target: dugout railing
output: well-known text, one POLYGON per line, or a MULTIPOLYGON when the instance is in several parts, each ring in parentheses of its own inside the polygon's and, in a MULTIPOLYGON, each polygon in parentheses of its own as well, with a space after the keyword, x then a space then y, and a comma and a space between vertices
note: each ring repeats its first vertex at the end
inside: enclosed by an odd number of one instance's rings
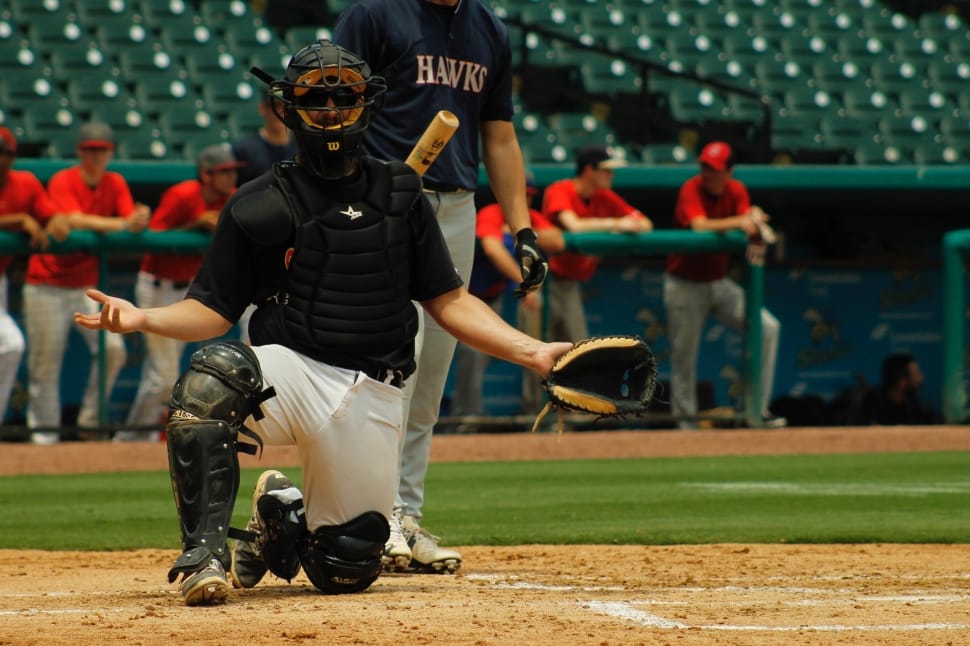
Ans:
POLYGON ((947 424, 964 423, 968 419, 965 373, 967 362, 967 351, 965 327, 968 314, 966 308, 966 280, 967 264, 970 259, 970 229, 949 232, 944 235, 942 245, 943 269, 943 311, 942 334, 943 366, 943 417, 947 424))
MULTIPOLYGON (((642 234, 617 235, 598 233, 565 233, 564 238, 568 250, 592 254, 634 257, 679 252, 723 252, 737 254, 744 252, 748 243, 739 231, 723 234, 680 231, 656 231, 642 234)), ((142 253, 147 251, 181 253, 204 251, 209 245, 209 236, 201 232, 179 231, 98 234, 88 231, 74 231, 63 242, 52 242, 49 253, 86 252, 98 257, 101 277, 99 287, 108 292, 109 259, 112 255, 142 253)), ((760 352, 761 316, 746 316, 744 330, 744 357, 743 362, 744 394, 742 411, 738 415, 709 418, 715 420, 742 422, 751 427, 761 426, 763 421, 761 414, 760 352)), ((746 312, 760 312, 764 302, 764 277, 762 264, 748 264, 746 275, 746 312)), ((109 424, 107 416, 109 394, 105 389, 104 335, 103 331, 99 340, 98 376, 99 380, 99 421, 102 432, 118 426, 109 424)), ((27 238, 23 234, 0 231, 0 254, 7 255, 30 253, 27 238)))

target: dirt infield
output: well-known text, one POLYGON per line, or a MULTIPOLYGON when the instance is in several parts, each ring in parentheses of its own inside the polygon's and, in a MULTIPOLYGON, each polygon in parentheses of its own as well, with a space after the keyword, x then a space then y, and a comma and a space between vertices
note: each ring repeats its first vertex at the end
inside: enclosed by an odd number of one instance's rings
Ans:
MULTIPOLYGON (((459 575, 385 575, 365 594, 329 598, 315 593, 302 574, 290 584, 270 578, 252 590, 235 591, 225 606, 187 609, 164 575, 177 553, 155 549, 121 553, 91 553, 0 550, 0 644, 304 643, 309 644, 557 644, 625 645, 630 644, 881 644, 934 645, 970 643, 970 622, 966 610, 970 595, 970 545, 872 545, 544 546, 489 547, 462 546, 465 562, 459 575)), ((435 437, 432 455, 434 461, 744 454, 970 450, 970 427, 807 429, 776 431, 744 431, 568 433, 559 441, 551 434, 456 435, 435 437)), ((131 469, 166 469, 166 455, 162 445, 67 443, 53 448, 11 444, 0 450, 0 475, 131 469)), ((259 462, 245 457, 244 466, 290 466, 296 464, 294 452, 270 447, 259 462)))

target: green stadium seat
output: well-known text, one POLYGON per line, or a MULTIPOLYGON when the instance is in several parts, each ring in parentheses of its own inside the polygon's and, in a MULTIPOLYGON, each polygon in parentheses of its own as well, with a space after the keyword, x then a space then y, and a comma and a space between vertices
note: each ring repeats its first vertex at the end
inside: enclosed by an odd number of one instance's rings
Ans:
POLYGON ((88 28, 99 24, 104 20, 129 15, 138 15, 140 21, 140 14, 135 13, 141 9, 140 3, 136 0, 83 0, 75 2, 78 20, 88 28))
POLYGON ((578 13, 579 23, 587 33, 604 40, 614 29, 625 29, 632 26, 626 13, 620 8, 611 4, 589 3, 584 2, 574 7, 578 13))
POLYGON ((688 69, 693 69, 702 61, 706 59, 715 59, 717 54, 715 44, 708 36, 701 34, 699 35, 683 31, 674 31, 667 36, 664 41, 664 47, 672 60, 680 61, 688 69))
POLYGON ((743 63, 733 59, 711 58, 699 62, 695 69, 696 74, 703 78, 715 80, 744 89, 749 90, 757 88, 758 84, 751 68, 747 68, 743 63))
POLYGON ((135 85, 134 92, 137 107, 146 114, 157 115, 164 111, 185 103, 193 105, 201 105, 201 99, 195 89, 189 84, 184 70, 178 70, 174 68, 144 75, 135 85))
POLYGON ((49 58, 55 76, 60 79, 65 80, 72 76, 76 70, 105 69, 112 69, 114 62, 101 48, 97 40, 84 40, 71 43, 64 43, 51 51, 49 58))
POLYGON ((248 135, 260 129, 263 124, 263 119, 261 114, 251 105, 246 106, 240 105, 238 108, 228 114, 226 118, 226 125, 231 135, 235 139, 248 135))
MULTIPOLYGON (((294 52, 288 51, 284 44, 277 49, 271 48, 266 48, 249 54, 248 58, 241 58, 240 62, 245 61, 244 69, 247 71, 253 66, 258 67, 272 75, 275 78, 280 78, 285 70, 294 52)), ((261 85, 262 81, 256 81, 261 85)))
MULTIPOLYGON (((316 42, 323 38, 331 39, 332 35, 331 29, 324 26, 310 25, 290 27, 286 32, 284 39, 284 44, 291 53, 295 53, 305 46, 316 42)), ((511 42, 513 49, 516 47, 517 41, 513 39, 511 42)))
POLYGON ((925 75, 914 65, 906 60, 900 63, 890 62, 874 62, 869 68, 873 88, 891 94, 900 95, 908 89, 925 87, 924 83, 929 84, 925 80, 925 75))
POLYGON ((970 117, 966 113, 958 116, 945 116, 941 118, 939 125, 940 136, 943 143, 958 150, 964 158, 970 157, 970 117))
POLYGON ((855 88, 866 81, 860 66, 853 61, 837 62, 830 59, 822 59, 812 65, 812 81, 815 87, 826 91, 832 94, 842 94, 847 90, 855 88))
POLYGON ((833 42, 843 35, 856 32, 860 25, 857 19, 857 12, 843 11, 833 8, 828 11, 826 7, 822 6, 808 14, 805 24, 809 33, 819 36, 829 42, 833 42))
POLYGON ((819 130, 827 147, 850 150, 860 143, 867 142, 876 142, 878 137, 876 130, 878 121, 877 117, 846 117, 833 115, 820 119, 819 130))
POLYGON ((3 70, 0 82, 0 105, 8 108, 21 105, 29 101, 61 94, 55 82, 52 72, 48 66, 32 66, 28 67, 10 67, 3 70))
POLYGON ((878 121, 878 131, 884 143, 894 145, 903 150, 911 150, 920 144, 932 139, 935 133, 933 122, 920 115, 884 115, 878 121))
POLYGON ((842 100, 846 116, 853 118, 868 118, 874 121, 884 114, 891 114, 897 107, 897 102, 881 90, 874 90, 863 87, 846 89, 842 94, 842 100))
POLYGON ((651 143, 643 146, 640 156, 641 161, 647 164, 656 165, 684 165, 696 163, 696 152, 678 143, 651 143))
POLYGON ((32 69, 39 70, 44 67, 44 62, 34 50, 30 46, 29 42, 25 39, 11 39, 0 41, 0 73, 9 69, 32 69))
POLYGON ((878 166, 895 165, 911 163, 911 159, 906 156, 904 152, 897 145, 888 145, 876 142, 859 143, 852 152, 852 157, 856 164, 864 166, 878 166))
POLYGON ((242 20, 228 23, 225 27, 223 33, 224 40, 231 50, 241 57, 267 49, 278 51, 288 51, 288 49, 272 28, 264 24, 259 18, 249 20, 242 20))
MULTIPOLYGON (((205 25, 201 24, 201 19, 197 16, 190 15, 183 17, 173 17, 171 21, 155 28, 162 43, 170 50, 176 51, 182 48, 187 48, 208 43, 215 38, 211 30, 205 25)), ((152 25, 146 19, 146 24, 152 25)))
POLYGON ((954 38, 970 38, 970 26, 961 18, 960 14, 955 12, 928 11, 921 14, 917 20, 917 27, 920 35, 936 39, 942 43, 954 38))
POLYGON ((758 84, 758 88, 763 94, 782 95, 790 89, 807 86, 809 79, 809 71, 796 61, 783 59, 767 58, 755 63, 754 74, 758 84))
POLYGON ((823 145, 824 139, 820 131, 819 119, 813 116, 787 116, 777 115, 773 118, 772 127, 772 145, 775 150, 785 150, 792 151, 814 147, 819 147, 823 145))
POLYGON ((729 112, 728 117, 732 120, 755 122, 761 122, 764 115, 761 103, 752 98, 737 94, 727 94, 727 101, 729 112))
POLYGON ((931 62, 944 60, 943 48, 934 38, 920 38, 901 35, 893 41, 893 50, 899 61, 907 61, 923 69, 931 62))
POLYGON ((8 0, 4 3, 9 9, 11 18, 14 22, 24 25, 29 25, 36 21, 43 21, 51 18, 64 19, 72 15, 73 5, 66 0, 47 0, 43 2, 36 0, 8 0))
POLYGON ((917 145, 912 149, 913 161, 919 165, 943 165, 966 164, 967 160, 966 155, 961 153, 960 149, 946 144, 942 142, 924 142, 917 145))
POLYGON ((123 160, 142 160, 155 161, 167 159, 173 155, 167 142, 163 139, 159 130, 152 128, 144 128, 126 133, 123 138, 119 138, 116 148, 116 158, 123 160))
POLYGON ((668 95, 669 106, 671 115, 678 121, 688 123, 699 123, 711 120, 721 120, 730 118, 731 111, 724 96, 718 91, 688 83, 686 87, 672 88, 668 95))
POLYGON ((236 73, 248 68, 247 59, 236 56, 225 43, 213 41, 207 44, 200 45, 182 50, 182 54, 186 69, 191 80, 216 74, 236 73))
POLYGON ((155 43, 136 46, 132 45, 124 49, 118 56, 119 67, 122 77, 129 83, 139 83, 144 77, 175 70, 175 66, 179 63, 176 58, 159 44, 155 43))
POLYGON ((949 62, 933 61, 927 65, 927 75, 929 83, 931 89, 941 92, 955 98, 965 92, 970 85, 970 61, 949 62))
POLYGON ((669 58, 663 48, 663 42, 655 39, 650 36, 631 29, 621 29, 616 30, 607 37, 606 46, 615 51, 630 55, 647 62, 666 66, 669 58))
POLYGON ((590 56, 590 62, 580 64, 580 76, 584 89, 589 93, 610 95, 619 92, 635 93, 640 91, 642 84, 639 72, 620 59, 608 60, 601 56, 590 56))
POLYGON ((79 24, 73 14, 47 16, 39 13, 26 27, 25 31, 32 48, 36 51, 46 53, 65 43, 80 41, 84 38, 85 34, 83 26, 79 24))
POLYGON ((805 37, 793 34, 780 42, 779 49, 785 59, 794 61, 803 67, 808 68, 819 60, 834 60, 836 53, 824 38, 816 35, 805 37))
POLYGON ((833 47, 839 59, 843 61, 853 61, 860 65, 882 60, 888 60, 892 54, 888 46, 878 37, 861 32, 841 35, 834 42, 833 47))
POLYGON ((198 12, 204 24, 214 28, 218 25, 224 25, 239 21, 252 20, 253 14, 250 3, 244 0, 206 0, 198 3, 198 12))
POLYGON ((929 119, 938 120, 945 113, 959 113, 958 105, 949 99, 944 93, 926 88, 911 88, 899 95, 899 106, 902 114, 912 116, 921 115, 929 119))
POLYGON ((117 68, 100 69, 92 68, 87 70, 79 69, 74 70, 66 81, 66 91, 75 109, 83 111, 88 110, 94 105, 106 102, 122 102, 132 98, 123 81, 117 68))
POLYGON ((154 127, 154 122, 143 113, 137 105, 113 102, 100 104, 91 109, 89 119, 103 122, 109 124, 118 136, 122 137, 127 131, 139 130, 146 127, 154 127))
POLYGON ((903 36, 912 36, 917 30, 912 20, 902 13, 895 12, 885 6, 876 12, 868 12, 862 15, 862 29, 866 33, 879 38, 884 42, 892 42, 897 38, 903 36))
POLYGON ((77 116, 64 95, 57 95, 30 102, 24 106, 21 122, 28 131, 59 131, 69 133, 74 133, 79 124, 77 116))
POLYGON ((813 116, 820 119, 825 116, 837 115, 841 106, 836 97, 822 89, 805 86, 797 87, 785 92, 783 105, 788 114, 794 117, 809 117, 813 116))
POLYGON ((94 33, 104 49, 109 52, 122 52, 131 47, 137 47, 149 44, 154 40, 152 33, 146 26, 141 15, 136 13, 118 15, 106 14, 98 18, 98 22, 94 24, 94 33))
POLYGON ((201 79, 201 95, 206 109, 215 114, 230 114, 241 108, 253 109, 254 100, 263 92, 265 87, 261 81, 254 79, 247 73, 237 73, 227 74, 223 73, 218 75, 201 79))

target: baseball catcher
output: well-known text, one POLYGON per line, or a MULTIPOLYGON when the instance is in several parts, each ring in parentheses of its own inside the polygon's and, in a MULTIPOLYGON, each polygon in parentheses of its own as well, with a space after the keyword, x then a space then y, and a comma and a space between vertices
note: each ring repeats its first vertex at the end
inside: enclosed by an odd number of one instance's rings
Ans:
POLYGON ((532 428, 534 432, 546 414, 555 407, 559 412, 558 431, 562 434, 562 410, 593 414, 602 417, 641 416, 648 410, 657 382, 656 359, 645 341, 636 336, 606 336, 591 338, 580 342, 559 357, 543 384, 550 400, 538 415, 532 428))
POLYGON ((184 550, 168 573, 171 582, 181 577, 181 592, 186 605, 210 605, 226 601, 230 585, 247 589, 260 583, 268 572, 289 581, 302 569, 314 587, 327 594, 363 592, 379 577, 396 490, 404 408, 403 382, 415 371, 415 335, 419 325, 415 301, 446 331, 479 350, 546 375, 568 343, 542 343, 507 324, 484 303, 464 290, 419 176, 402 161, 383 161, 364 155, 359 148, 375 102, 387 85, 356 55, 323 39, 298 51, 290 61, 282 79, 270 79, 270 91, 278 101, 278 116, 294 133, 299 155, 240 187, 222 210, 207 254, 183 301, 147 310, 93 289, 86 293, 102 307, 98 314, 74 313, 79 326, 121 333, 141 331, 194 342, 226 335, 250 303, 258 305, 249 323, 250 346, 216 341, 197 352, 173 390, 168 435, 170 467, 184 550), (303 473, 302 491, 281 472, 267 469, 258 479, 252 498, 252 514, 245 532, 230 531, 229 525, 240 479, 237 451, 256 451, 253 444, 297 446, 303 473))

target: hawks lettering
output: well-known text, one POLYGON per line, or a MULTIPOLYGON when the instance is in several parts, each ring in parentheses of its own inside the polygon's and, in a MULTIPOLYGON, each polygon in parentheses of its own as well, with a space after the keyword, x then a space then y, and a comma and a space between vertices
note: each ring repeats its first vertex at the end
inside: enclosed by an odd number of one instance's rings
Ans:
POLYGON ((482 93, 488 73, 488 68, 478 63, 441 56, 425 55, 417 55, 417 74, 416 83, 420 85, 430 84, 435 85, 445 85, 468 92, 482 93))

